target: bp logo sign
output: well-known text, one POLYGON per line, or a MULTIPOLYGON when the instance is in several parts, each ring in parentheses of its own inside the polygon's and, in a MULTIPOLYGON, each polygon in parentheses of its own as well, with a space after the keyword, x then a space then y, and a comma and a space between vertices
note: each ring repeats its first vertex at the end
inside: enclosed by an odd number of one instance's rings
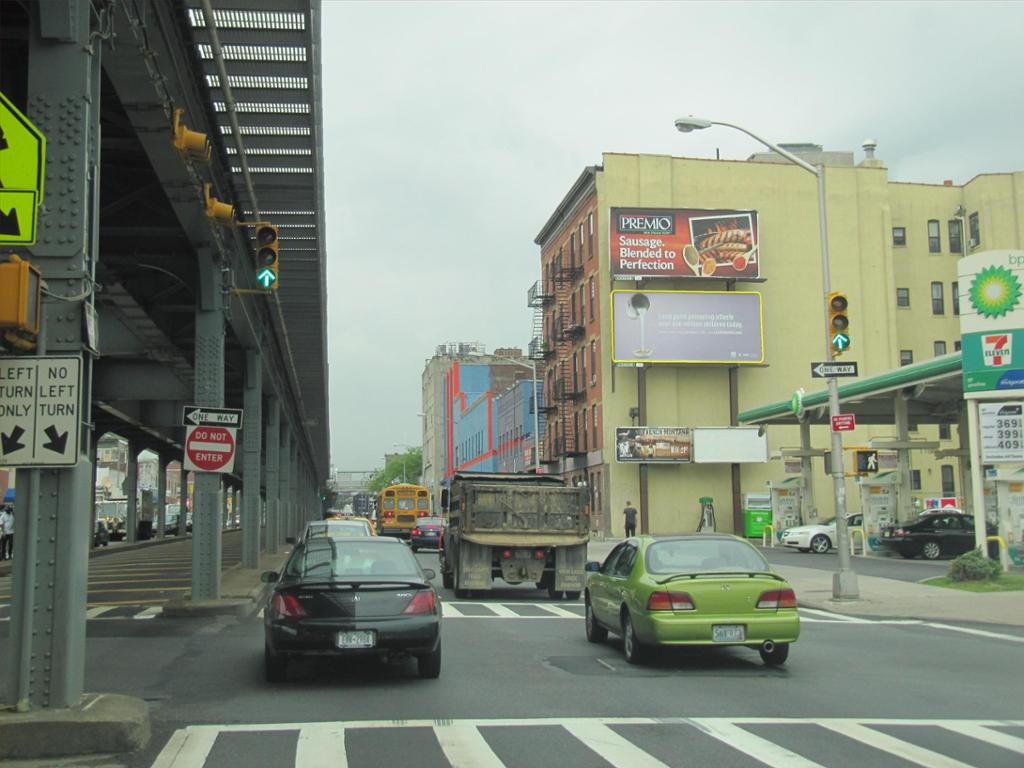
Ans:
POLYGON ((975 277, 970 287, 969 298, 974 310, 984 318, 994 319, 1002 317, 1015 309, 1020 301, 1022 291, 1018 278, 1007 268, 1000 266, 991 266, 981 270, 975 277))

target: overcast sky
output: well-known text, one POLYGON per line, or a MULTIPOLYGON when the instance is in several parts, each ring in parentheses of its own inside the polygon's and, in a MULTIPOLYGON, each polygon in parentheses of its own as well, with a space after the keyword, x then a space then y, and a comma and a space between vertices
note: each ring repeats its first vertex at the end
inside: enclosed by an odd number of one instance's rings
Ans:
POLYGON ((859 163, 863 139, 874 138, 892 180, 962 183, 980 172, 1024 170, 1024 92, 1022 88, 1024 3, 653 3, 629 2, 400 3, 323 1, 323 61, 332 464, 343 470, 377 469, 396 444, 420 445, 421 371, 438 343, 481 340, 488 348, 527 345, 531 320, 525 293, 539 273, 538 231, 585 166, 600 163, 602 152, 654 153, 742 159, 758 149, 753 141, 721 127, 685 136, 673 130, 674 117, 690 114, 742 124, 776 142, 811 141, 835 150, 854 150, 859 163))

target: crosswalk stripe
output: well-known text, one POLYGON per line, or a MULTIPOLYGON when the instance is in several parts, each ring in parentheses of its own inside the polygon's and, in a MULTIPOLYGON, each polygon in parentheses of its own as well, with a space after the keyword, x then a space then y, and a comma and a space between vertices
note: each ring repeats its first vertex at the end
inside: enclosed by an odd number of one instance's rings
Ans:
POLYGON ((446 618, 450 617, 453 618, 461 618, 465 616, 463 613, 458 610, 455 606, 450 603, 443 603, 442 610, 442 615, 446 618))
POLYGON ((110 609, 110 606, 104 606, 100 607, 87 608, 86 612, 86 619, 94 619, 110 609))
POLYGON ((440 746, 446 757, 453 768, 503 768, 504 764, 493 751, 477 727, 471 724, 453 723, 444 725, 436 725, 433 730, 440 746))
POLYGON ((202 768, 216 740, 218 733, 217 728, 191 726, 181 731, 176 732, 175 737, 181 734, 180 738, 172 738, 160 753, 151 768, 202 768))
POLYGON ((490 610, 497 616, 503 618, 520 618, 523 616, 515 612, 503 605, 498 603, 487 603, 486 607, 490 610))
POLYGON ((924 748, 851 720, 822 721, 821 726, 830 730, 866 744, 870 746, 926 768, 972 768, 969 765, 939 753, 924 748))
POLYGON ((559 606, 541 603, 537 603, 536 606, 555 615, 556 616, 564 618, 583 618, 580 614, 575 613, 559 606))
POLYGON ((162 611, 162 606, 150 606, 132 617, 134 619, 152 619, 159 615, 162 611))
POLYGON ((713 718, 695 718, 690 720, 702 730, 727 745, 773 768, 824 768, 824 767, 768 740, 754 734, 728 720, 713 718))
POLYGON ((946 729, 1002 748, 1011 751, 1024 755, 1024 739, 1019 738, 995 729, 991 726, 984 726, 968 723, 949 724, 941 723, 939 724, 946 729))
POLYGON ((587 747, 614 766, 628 766, 632 768, 669 768, 665 764, 624 738, 607 726, 601 723, 587 720, 568 722, 562 726, 587 747))
POLYGON ((333 725, 326 728, 304 728, 300 731, 296 746, 295 765, 304 768, 347 768, 348 763, 345 740, 345 728, 339 725, 333 725))

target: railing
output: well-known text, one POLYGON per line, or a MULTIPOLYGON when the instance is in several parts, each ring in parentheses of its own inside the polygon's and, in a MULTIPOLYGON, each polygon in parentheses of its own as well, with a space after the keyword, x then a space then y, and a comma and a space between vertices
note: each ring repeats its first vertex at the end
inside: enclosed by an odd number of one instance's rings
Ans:
POLYGON ((528 306, 533 308, 545 306, 554 300, 554 295, 545 291, 541 281, 536 281, 528 290, 528 306))

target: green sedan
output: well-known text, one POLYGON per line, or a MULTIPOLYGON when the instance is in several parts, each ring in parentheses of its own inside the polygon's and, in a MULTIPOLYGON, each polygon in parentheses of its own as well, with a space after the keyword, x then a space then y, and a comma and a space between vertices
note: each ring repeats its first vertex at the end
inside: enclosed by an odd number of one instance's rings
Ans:
POLYGON ((609 631, 621 635, 627 662, 640 664, 655 645, 733 645, 757 648, 765 665, 780 665, 788 659, 789 645, 798 639, 800 627, 795 593, 788 583, 774 572, 759 551, 743 539, 723 534, 690 534, 669 536, 638 536, 619 543, 602 563, 588 561, 586 568, 589 574, 585 597, 585 623, 587 640, 596 643, 605 641, 609 631))

